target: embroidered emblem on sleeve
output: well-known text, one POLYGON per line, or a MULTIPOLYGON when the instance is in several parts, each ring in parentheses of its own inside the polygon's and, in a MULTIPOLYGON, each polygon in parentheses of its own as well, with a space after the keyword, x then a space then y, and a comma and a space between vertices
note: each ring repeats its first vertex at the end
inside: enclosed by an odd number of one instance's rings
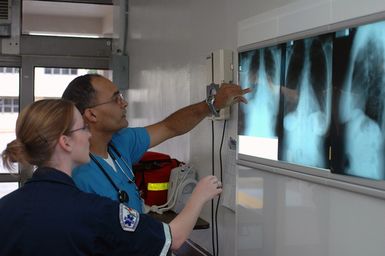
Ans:
POLYGON ((135 231, 137 226, 139 222, 140 214, 134 209, 128 207, 123 204, 120 204, 120 208, 119 213, 120 222, 122 229, 126 231, 133 232, 135 231))

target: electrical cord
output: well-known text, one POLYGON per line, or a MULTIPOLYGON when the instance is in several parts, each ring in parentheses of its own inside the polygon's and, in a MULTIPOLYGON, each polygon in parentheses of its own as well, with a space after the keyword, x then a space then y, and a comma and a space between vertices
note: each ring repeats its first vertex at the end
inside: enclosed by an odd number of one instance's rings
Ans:
MULTIPOLYGON (((219 248, 218 221, 218 215, 219 203, 221 198, 220 194, 217 200, 214 214, 214 199, 211 200, 211 214, 212 232, 211 237, 212 235, 212 240, 213 256, 219 256, 219 248)), ((222 185, 223 183, 223 170, 222 151, 227 121, 225 120, 223 125, 223 129, 221 139, 220 147, 219 151, 220 169, 220 180, 222 185)), ((215 142, 214 137, 215 139, 214 126, 214 122, 215 121, 211 120, 211 124, 212 132, 211 130, 212 140, 212 150, 211 154, 212 168, 212 175, 215 175, 215 149, 215 142)))
MULTIPOLYGON (((215 227, 214 220, 214 199, 212 199, 211 202, 211 221, 212 225, 211 232, 212 245, 213 251, 213 256, 216 256, 216 251, 215 238, 215 234, 214 225, 215 227)), ((215 173, 214 154, 214 134, 215 136, 214 129, 214 120, 211 120, 211 133, 212 137, 211 144, 212 148, 211 155, 212 171, 212 175, 216 174, 215 173)))
MULTIPOLYGON (((226 128, 227 120, 225 120, 223 126, 223 128, 221 140, 219 152, 219 156, 220 172, 220 179, 222 186, 223 184, 223 170, 222 151, 223 145, 225 132, 226 128)), ((219 256, 219 245, 218 238, 219 240, 218 229, 218 220, 217 222, 218 214, 219 204, 221 197, 219 194, 216 206, 215 217, 215 222, 216 240, 216 251, 218 256, 219 256)))

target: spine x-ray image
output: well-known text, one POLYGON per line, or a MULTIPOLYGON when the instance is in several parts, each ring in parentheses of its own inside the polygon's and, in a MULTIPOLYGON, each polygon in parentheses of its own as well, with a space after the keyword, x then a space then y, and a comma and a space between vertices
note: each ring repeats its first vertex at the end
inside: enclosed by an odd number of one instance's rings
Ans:
POLYGON ((240 55, 240 83, 243 88, 252 87, 252 92, 247 95, 248 103, 240 105, 240 116, 242 119, 242 126, 239 126, 239 133, 243 135, 258 137, 273 138, 277 138, 276 124, 277 126, 277 117, 279 106, 280 79, 281 69, 281 50, 278 46, 250 51, 240 55))
POLYGON ((331 110, 332 88, 331 81, 332 55, 332 37, 330 34, 317 37, 294 41, 287 43, 286 52, 286 56, 285 87, 281 90, 283 98, 283 126, 282 143, 280 143, 280 160, 298 164, 316 167, 325 168, 329 168, 328 155, 329 144, 328 139, 331 117, 331 110))
POLYGON ((385 113, 384 109, 385 103, 385 21, 372 24, 361 26, 355 29, 341 31, 336 33, 334 53, 334 63, 338 63, 339 69, 335 69, 333 74, 339 97, 336 101, 338 105, 338 122, 335 130, 336 138, 335 151, 332 168, 333 172, 375 179, 385 179, 384 162, 384 143, 385 113), (349 55, 344 57, 338 54, 345 49, 350 49, 349 55))

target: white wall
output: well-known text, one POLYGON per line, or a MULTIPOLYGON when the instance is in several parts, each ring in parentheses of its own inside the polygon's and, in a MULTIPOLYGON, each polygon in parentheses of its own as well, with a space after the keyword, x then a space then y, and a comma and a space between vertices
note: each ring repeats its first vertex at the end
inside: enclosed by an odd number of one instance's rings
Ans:
MULTIPOLYGON (((247 18, 253 24, 254 15, 265 13, 267 18, 278 7, 282 8, 296 1, 278 0, 273 1, 237 0, 191 0, 187 1, 169 0, 131 0, 129 14, 129 35, 128 48, 130 59, 129 120, 131 126, 147 125, 159 121, 180 107, 203 100, 205 96, 206 73, 205 66, 205 57, 213 50, 221 48, 231 49, 236 52, 238 46, 253 42, 257 38, 243 39, 240 44, 238 25, 247 25, 247 18)), ((190 163, 198 169, 200 175, 210 174, 210 142, 211 130, 209 120, 204 120, 190 133, 162 144, 153 150, 166 152, 179 159, 190 163)), ((223 207, 219 211, 220 255, 234 255, 237 236, 236 232, 235 213, 223 207)), ((357 1, 336 0, 331 2, 335 5, 348 4, 350 12, 343 12, 341 6, 341 15, 346 14, 346 18, 351 18, 376 8, 381 1, 372 0, 363 2, 357 1)), ((279 222, 289 219, 286 224, 290 225, 291 213, 287 215, 277 212, 274 207, 283 207, 285 202, 270 196, 266 203, 277 217, 268 223, 273 226, 264 226, 265 232, 278 235, 274 229, 279 222)), ((327 213, 329 207, 337 207, 334 211, 345 211, 339 204, 347 198, 351 200, 366 200, 366 197, 356 197, 354 193, 348 194, 333 189, 333 198, 342 197, 332 204, 323 202, 327 213)), ((194 231, 192 239, 211 251, 210 230, 194 231)), ((226 137, 236 137, 236 108, 232 112, 232 118, 228 124, 226 137)), ((292 29, 306 29, 308 24, 316 26, 322 25, 310 17, 293 25, 292 29)), ((268 248, 274 248, 276 237, 267 235, 269 239, 255 242, 264 242, 268 248)), ((223 123, 215 123, 217 153, 219 145, 219 137, 223 123)), ((261 255, 286 255, 283 248, 278 248, 272 253, 267 252, 261 255)), ((261 25, 260 33, 271 39, 272 32, 261 25)), ((293 186, 311 186, 311 183, 293 180, 293 186)), ((320 1, 309 0, 300 2, 305 5, 314 6, 320 1)), ((210 219, 209 206, 201 214, 206 220, 210 219)), ((272 186, 279 186, 279 177, 273 176, 272 186)), ((322 237, 323 240, 340 237, 331 229, 333 237, 322 237)), ((368 206, 375 205, 379 202, 367 199, 368 206)), ((341 214, 332 216, 338 222, 341 214)), ((370 214, 370 208, 362 212, 362 214, 370 214)), ((299 190, 299 196, 307 191, 299 190)), ((328 216, 323 216, 319 219, 323 221, 328 216)), ((288 233, 296 227, 290 226, 288 233)), ((317 209, 312 207, 310 214, 317 209)), ((260 30, 255 30, 257 36, 260 30)), ((330 244, 336 241, 330 239, 330 244)), ((337 251, 331 255, 338 255, 337 251)))

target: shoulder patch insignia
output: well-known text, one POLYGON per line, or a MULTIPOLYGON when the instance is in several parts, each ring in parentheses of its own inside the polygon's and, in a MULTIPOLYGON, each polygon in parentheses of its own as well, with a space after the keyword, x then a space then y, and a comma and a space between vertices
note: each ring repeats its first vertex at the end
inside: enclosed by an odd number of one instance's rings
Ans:
POLYGON ((120 222, 122 229, 126 231, 133 232, 135 231, 139 222, 140 214, 134 209, 128 207, 121 203, 120 205, 119 216, 120 222))

